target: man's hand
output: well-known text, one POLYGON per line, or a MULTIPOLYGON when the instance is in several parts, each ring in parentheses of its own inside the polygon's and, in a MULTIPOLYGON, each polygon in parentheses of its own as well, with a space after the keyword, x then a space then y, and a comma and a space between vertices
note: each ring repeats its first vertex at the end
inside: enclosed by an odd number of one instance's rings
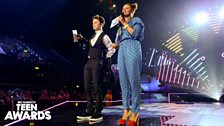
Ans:
POLYGON ((116 43, 112 43, 112 48, 116 48, 114 49, 118 48, 118 44, 116 43))
POLYGON ((77 35, 78 40, 84 39, 82 38, 84 37, 80 34, 77 35))
POLYGON ((77 40, 79 41, 83 39, 83 36, 80 34, 74 35, 73 33, 73 39, 75 40, 79 39, 77 40))

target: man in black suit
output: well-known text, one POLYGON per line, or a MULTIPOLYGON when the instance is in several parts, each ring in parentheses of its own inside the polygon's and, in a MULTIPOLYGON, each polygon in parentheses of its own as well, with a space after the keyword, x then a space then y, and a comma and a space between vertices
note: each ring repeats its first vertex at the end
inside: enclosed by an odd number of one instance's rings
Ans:
POLYGON ((112 47, 112 43, 108 35, 103 32, 103 27, 105 23, 105 21, 103 17, 98 15, 96 15, 92 17, 92 26, 95 33, 89 42, 89 47, 87 57, 88 59, 84 67, 84 81, 85 89, 87 100, 87 107, 86 111, 87 112, 82 115, 77 116, 77 119, 80 120, 98 121, 102 121, 103 117, 102 118, 101 111, 103 110, 103 106, 102 101, 103 100, 102 95, 101 87, 102 79, 102 67, 103 63, 102 60, 106 58, 103 54, 106 49, 107 49, 106 59, 110 57, 114 54, 116 50, 112 47), (95 106, 93 105, 94 95, 96 99, 96 104, 95 106), (94 89, 93 93, 92 94, 91 86, 91 82, 92 82, 94 89))

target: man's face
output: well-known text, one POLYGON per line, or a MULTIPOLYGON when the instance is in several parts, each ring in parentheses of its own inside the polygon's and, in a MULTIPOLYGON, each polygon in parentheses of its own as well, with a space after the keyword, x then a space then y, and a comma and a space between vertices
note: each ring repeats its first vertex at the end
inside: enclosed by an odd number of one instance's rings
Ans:
POLYGON ((97 19, 93 19, 92 22, 92 26, 94 31, 100 30, 101 28, 101 24, 99 20, 97 19))

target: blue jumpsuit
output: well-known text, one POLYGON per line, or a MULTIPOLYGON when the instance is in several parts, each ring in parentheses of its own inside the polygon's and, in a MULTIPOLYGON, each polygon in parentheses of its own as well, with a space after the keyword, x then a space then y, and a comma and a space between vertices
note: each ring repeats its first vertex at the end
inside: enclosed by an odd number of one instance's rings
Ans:
POLYGON ((142 54, 141 43, 140 43, 144 38, 144 25, 140 18, 136 17, 134 17, 128 22, 129 26, 133 27, 134 31, 132 35, 125 29, 123 28, 118 29, 118 30, 115 41, 119 44, 118 59, 118 66, 120 82, 121 89, 122 93, 123 109, 125 110, 130 109, 130 102, 132 103, 131 107, 132 111, 132 113, 138 113, 140 110, 140 95, 141 91, 140 84, 140 76, 142 61, 142 54))

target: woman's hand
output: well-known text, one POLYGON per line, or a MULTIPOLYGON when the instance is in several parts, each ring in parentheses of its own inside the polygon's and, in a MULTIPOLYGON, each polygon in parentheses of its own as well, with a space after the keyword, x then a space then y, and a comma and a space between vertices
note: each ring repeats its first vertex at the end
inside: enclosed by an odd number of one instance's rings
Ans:
POLYGON ((121 15, 119 18, 119 22, 124 26, 127 24, 121 15))

